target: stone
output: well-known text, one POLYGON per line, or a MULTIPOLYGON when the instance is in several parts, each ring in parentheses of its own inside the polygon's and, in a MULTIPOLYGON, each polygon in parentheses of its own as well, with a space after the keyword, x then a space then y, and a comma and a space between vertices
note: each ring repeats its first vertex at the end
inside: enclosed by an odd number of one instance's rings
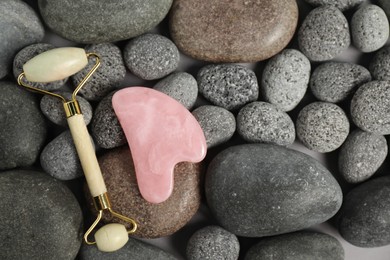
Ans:
POLYGON ((335 103, 343 101, 352 95, 356 90, 359 87, 365 83, 371 81, 371 73, 364 67, 357 64, 341 62, 327 62, 318 66, 311 75, 310 82, 310 88, 314 96, 321 101, 335 103))
POLYGON ((98 0, 93 0, 86 2, 82 2, 75 0, 71 1, 39 0, 38 3, 40 13, 44 21, 49 28, 59 35, 69 40, 80 43, 92 43, 115 42, 132 38, 142 34, 150 30, 160 23, 167 14, 172 4, 172 0, 154 0, 145 2, 141 0, 123 0, 108 4, 102 2, 98 0))
POLYGON ((390 192, 390 180, 389 176, 369 180, 351 190, 346 196, 341 209, 338 215, 338 229, 342 237, 347 241, 355 246, 367 248, 385 246, 390 244, 390 199, 388 195, 390 192))
POLYGON ((319 6, 330 5, 336 7, 342 11, 346 11, 347 10, 352 9, 358 6, 365 1, 363 0, 304 0, 308 3, 314 6, 319 6))
POLYGON ((344 111, 338 106, 332 103, 322 102, 314 102, 304 107, 299 113, 296 123, 296 129, 297 135, 301 142, 308 148, 314 151, 322 153, 327 153, 335 150, 341 146, 348 136, 350 127, 349 121, 344 111))
POLYGON ((388 147, 386 139, 384 136, 368 133, 357 129, 350 134, 341 148, 339 155, 339 159, 338 163, 340 172, 346 181, 352 183, 358 183, 369 179, 379 168, 385 160, 388 153, 388 147))
POLYGON ((352 99, 350 112, 353 122, 361 129, 368 132, 382 135, 386 135, 390 134, 390 114, 387 112, 390 105, 390 83, 387 81, 373 81, 363 85, 357 90, 352 99))
POLYGON ((111 149, 126 144, 127 142, 126 138, 118 119, 115 114, 114 110, 112 106, 112 98, 114 91, 101 100, 95 109, 91 124, 91 134, 97 145, 102 148, 107 149, 111 149))
POLYGON ((2 28, 0 47, 0 79, 5 77, 11 69, 13 60, 16 53, 24 47, 34 43, 40 42, 44 36, 44 28, 38 16, 32 8, 26 3, 20 0, 3 0, 0 4, 0 28, 2 28))
MULTIPOLYGON (((62 100, 58 98, 48 95, 44 95, 40 102, 40 108, 43 114, 52 122, 58 125, 66 127, 68 126, 65 112, 62 100)), ((85 124, 88 125, 92 118, 92 107, 90 103, 81 96, 77 96, 76 99, 79 103, 81 111, 84 117, 85 124)), ((67 100, 71 100, 73 94, 69 92, 61 92, 63 91, 54 93, 59 94, 67 100)))
POLYGON ((178 101, 189 110, 193 107, 196 101, 198 94, 198 85, 196 80, 191 74, 184 72, 174 72, 165 78, 159 81, 153 88, 177 100, 178 101))
POLYGON ((191 57, 196 59, 214 62, 253 62, 267 59, 281 51, 290 41, 296 29, 298 18, 298 9, 296 1, 291 0, 269 1, 247 1, 231 0, 215 1, 211 2, 206 0, 178 0, 173 3, 171 11, 170 22, 170 33, 174 41, 178 46, 180 50, 191 57))
POLYGON ((232 146, 219 153, 210 163, 207 170, 205 182, 205 190, 207 203, 213 215, 222 227, 238 236, 249 237, 258 237, 271 236, 299 230, 324 222, 333 216, 340 208, 342 201, 342 192, 340 186, 329 171, 316 160, 305 154, 280 146, 268 144, 243 144, 245 145, 232 146))
POLYGON ((238 240, 236 236, 228 231, 218 226, 207 226, 203 228, 196 231, 190 238, 187 245, 186 252, 186 256, 188 260, 218 259, 233 260, 237 260, 239 256, 240 245, 238 240))
POLYGON ((318 7, 313 10, 307 15, 298 31, 298 39, 299 47, 303 54, 308 57, 311 61, 315 61, 317 62, 330 60, 338 56, 348 48, 351 42, 349 28, 347 20, 341 11, 335 7, 331 6, 321 6, 323 7, 318 7))
POLYGON ((149 80, 161 79, 177 69, 180 61, 180 54, 175 44, 170 39, 158 34, 145 34, 129 41, 125 47, 123 57, 124 57, 124 61, 127 67, 133 74, 142 79, 149 80))
MULTIPOLYGON (((19 75, 23 72, 23 65, 28 61, 34 57, 41 53, 56 48, 52 45, 47 43, 37 43, 28 46, 19 51, 16 55, 14 59, 13 66, 13 73, 15 78, 17 79, 19 75)), ((35 82, 31 82, 25 79, 24 78, 24 82, 29 85, 37 88, 49 91, 57 90, 63 86, 69 78, 66 78, 61 80, 47 83, 35 82)))
POLYGON ((70 190, 63 184, 44 173, 24 170, 13 170, 0 173, 0 194, 2 194, 0 205, 0 214, 2 218, 0 225, 0 238, 1 242, 0 259, 29 259, 33 260, 50 259, 75 259, 77 255, 82 242, 83 222, 83 217, 81 209, 76 199, 70 190))
MULTIPOLYGON (((87 53, 96 53, 100 58, 100 66, 96 71, 81 89, 79 92, 85 99, 93 101, 101 100, 112 91, 118 88, 125 78, 126 70, 120 49, 115 45, 111 43, 104 43, 100 44, 89 45, 84 48, 87 53)), ((96 63, 96 58, 92 56, 91 57, 88 64, 83 70, 72 76, 72 81, 75 86, 79 84, 96 63)))
POLYGON ((217 65, 211 64, 213 65, 208 65, 200 69, 197 76, 199 91, 205 98, 215 105, 222 107, 228 110, 236 110, 242 107, 246 104, 258 100, 259 89, 255 73, 251 70, 245 67, 235 64, 221 64, 217 65))
POLYGON ((385 46, 377 52, 376 53, 372 59, 369 65, 369 69, 372 75, 373 79, 380 80, 386 80, 386 81, 390 80, 390 46, 385 46))
POLYGON ((243 139, 249 142, 254 142, 271 143, 286 146, 291 145, 295 139, 295 129, 294 124, 288 114, 284 112, 276 106, 270 103, 257 101, 248 104, 240 110, 237 116, 237 131, 243 139))
POLYGON ((375 51, 379 49, 385 45, 389 37, 389 22, 385 13, 381 8, 375 5, 367 5, 359 8, 354 14, 351 21, 351 32, 353 44, 361 51, 366 53, 375 51))
POLYGON ((180 162, 191 162, 196 163, 202 161, 206 155, 207 146, 203 132, 197 121, 189 111, 176 100, 158 91, 144 87, 129 87, 120 90, 115 93, 112 99, 112 105, 124 132, 132 153, 137 179, 138 187, 143 198, 149 202, 154 203, 161 203, 168 199, 172 193, 174 184, 173 177, 175 165, 180 162))
MULTIPOLYGON (((195 214, 200 206, 201 194, 201 189, 200 185, 201 177, 201 165, 187 162, 179 163, 175 168, 173 194, 165 201, 158 204, 150 203, 143 199, 139 191, 135 173, 134 164, 128 147, 125 146, 109 150, 98 159, 111 201, 114 210, 122 214, 135 220, 138 225, 138 230, 132 235, 142 238, 154 238, 166 236, 173 234, 185 225, 195 214)), ((93 214, 97 214, 87 188, 85 192, 88 202, 89 208, 93 214)), ((103 222, 118 222, 117 218, 111 218, 109 214, 103 214, 103 222)), ((131 226, 127 224, 128 229, 131 226)), ((126 224, 124 221, 120 223, 126 224)))
POLYGON ((173 260, 177 260, 177 258, 166 252, 154 246, 136 239, 129 237, 129 240, 125 246, 119 250, 114 252, 102 252, 98 250, 96 246, 90 246, 83 243, 80 250, 80 260, 130 260, 128 259, 137 260, 143 260, 147 259, 149 260, 156 259, 173 260))
POLYGON ((261 89, 263 100, 275 105, 284 112, 290 111, 296 107, 302 99, 307 89, 310 77, 311 66, 309 60, 302 53, 297 50, 291 49, 285 49, 280 53, 271 58, 266 65, 263 71, 261 82, 261 89))
POLYGON ((206 140, 207 147, 210 148, 217 146, 228 141, 233 135, 236 129, 236 123, 235 116, 229 111, 221 107, 213 106, 209 105, 205 105, 195 109, 192 113, 197 120, 201 127, 204 133, 206 140))
POLYGON ((385 12, 388 18, 390 18, 390 2, 386 0, 378 0, 377 2, 379 6, 383 7, 382 8, 385 12))
POLYGON ((340 242, 335 238, 329 235, 315 232, 301 231, 293 233, 281 235, 262 239, 261 241, 254 246, 250 248, 244 259, 247 260, 304 260, 308 259, 325 260, 344 260, 344 250, 340 242))
POLYGON ((39 109, 38 101, 33 94, 23 89, 15 83, 4 81, 0 81, 0 142, 0 170, 12 169, 12 168, 29 166, 35 163, 38 158, 45 141, 47 132, 46 123, 44 118, 39 109))
POLYGON ((94 235, 96 245, 99 251, 106 252, 112 252, 116 251, 120 249, 127 243, 129 239, 129 235, 125 226, 121 224, 117 223, 110 223, 105 225, 98 229, 94 235))

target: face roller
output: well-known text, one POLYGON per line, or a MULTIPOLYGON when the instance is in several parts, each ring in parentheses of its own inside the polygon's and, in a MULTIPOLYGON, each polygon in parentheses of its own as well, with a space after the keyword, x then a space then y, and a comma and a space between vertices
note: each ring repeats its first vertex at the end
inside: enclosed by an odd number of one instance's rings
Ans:
POLYGON ((90 245, 96 244, 99 250, 109 252, 117 250, 124 246, 128 240, 128 234, 134 233, 137 228, 136 222, 132 219, 124 216, 112 210, 106 187, 87 128, 84 122, 83 116, 76 98, 77 94, 91 76, 98 68, 100 64, 100 59, 98 55, 93 53, 85 53, 84 49, 72 47, 65 47, 47 51, 38 55, 27 62, 23 67, 23 71, 18 78, 18 84, 32 91, 53 96, 62 100, 67 118, 68 123, 86 179, 95 207, 98 212, 98 216, 94 222, 84 235, 85 242, 90 245), (60 95, 30 86, 26 81, 35 82, 50 82, 63 79, 78 72, 88 64, 88 58, 95 58, 96 62, 92 69, 88 72, 84 78, 74 90, 71 100, 67 100, 60 95), (124 225, 116 223, 107 224, 99 229, 94 236, 96 241, 90 241, 88 237, 100 221, 104 211, 132 225, 128 231, 124 225))

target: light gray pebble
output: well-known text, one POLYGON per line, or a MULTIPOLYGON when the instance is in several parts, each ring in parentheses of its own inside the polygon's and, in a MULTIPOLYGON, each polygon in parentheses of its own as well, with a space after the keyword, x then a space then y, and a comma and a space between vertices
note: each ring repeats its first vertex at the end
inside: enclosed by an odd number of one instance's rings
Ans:
POLYGON ((196 80, 191 74, 184 72, 175 72, 167 77, 159 81, 153 88, 164 93, 180 102, 182 104, 188 109, 191 109, 194 105, 196 101, 198 94, 198 85, 196 80))
POLYGON ((207 259, 218 260, 235 260, 239 258, 240 245, 238 240, 236 236, 228 231, 218 226, 207 226, 201 229, 200 229, 193 234, 190 238, 187 245, 186 251, 186 255, 188 260, 203 260, 207 259))
POLYGON ((334 6, 341 10, 341 11, 345 11, 353 8, 359 5, 365 1, 363 0, 304 0, 308 3, 314 6, 318 6, 329 5, 334 6))
POLYGON ((354 123, 360 128, 365 131, 381 135, 386 135, 390 134, 390 115, 389 111, 390 103, 390 81, 372 81, 361 86, 354 95, 351 102, 351 116, 354 123))
POLYGON ((100 101, 95 110, 91 125, 91 133, 97 145, 102 148, 109 149, 117 147, 127 143, 125 135, 118 120, 112 106, 112 99, 114 92, 108 95, 100 101))
POLYGON ((298 39, 299 47, 303 54, 313 61, 324 61, 332 59, 336 57, 348 48, 351 42, 349 30, 348 21, 340 10, 332 6, 322 6, 313 10, 307 15, 298 31, 298 39))
POLYGON ((207 147, 211 148, 227 141, 232 137, 236 129, 236 121, 234 115, 229 111, 221 107, 206 105, 196 108, 192 113, 199 123, 204 133, 206 139, 207 147))
POLYGON ((333 151, 340 147, 348 136, 350 125, 347 117, 344 111, 338 106, 334 104, 325 102, 314 102, 304 107, 299 113, 296 125, 297 136, 306 147, 314 151, 325 153, 333 151))
POLYGON ((388 153, 388 147, 386 139, 384 136, 373 134, 356 129, 348 137, 340 149, 338 165, 339 165, 339 171, 346 181, 352 183, 358 183, 366 180, 374 174, 383 163, 388 153))
POLYGON ((295 129, 294 124, 289 115, 274 105, 266 102, 253 102, 243 107, 239 112, 237 116, 237 128, 238 132, 242 138, 249 142, 256 142, 271 143, 285 146, 290 145, 295 141, 295 129))
MULTIPOLYGON (((58 98, 48 95, 44 95, 41 100, 40 105, 41 110, 44 115, 52 122, 58 125, 67 126, 67 120, 62 100, 58 98)), ((83 115, 85 124, 88 125, 92 118, 92 108, 89 102, 80 96, 75 97, 79 103, 81 111, 83 115)), ((71 100, 72 93, 68 92, 54 92, 61 95, 67 100, 71 100)))
POLYGON ((264 69, 261 84, 261 88, 262 94, 265 100, 266 101, 277 106, 284 111, 290 111, 296 107, 303 97, 307 89, 309 81, 311 68, 310 61, 302 53, 297 50, 291 49, 285 49, 280 53, 271 58, 264 69))
POLYGON ((372 59, 369 65, 369 69, 371 73, 373 78, 377 80, 390 80, 390 46, 385 46, 376 53, 372 59))
POLYGON ((355 91, 358 87, 367 82, 371 81, 371 73, 364 67, 353 63, 335 62, 328 62, 320 65, 315 69, 310 79, 310 87, 314 96, 321 101, 336 103, 344 100, 355 91))
POLYGON ((385 13, 381 8, 375 5, 367 5, 359 8, 354 14, 351 21, 351 32, 353 44, 357 48, 361 51, 366 53, 375 51, 379 49, 385 45, 389 37, 389 22, 385 13))
POLYGON ((145 34, 129 41, 124 50, 124 61, 129 70, 135 75, 142 79, 149 80, 160 79, 174 71, 178 68, 180 57, 179 51, 174 43, 169 39, 161 35, 155 34, 145 34))
POLYGON ((18 0, 2 0, 0 3, 0 26, 1 30, 0 53, 0 79, 5 77, 12 68, 12 63, 15 55, 19 50, 28 45, 39 42, 44 38, 44 28, 38 16, 32 8, 25 2, 18 0))
POLYGON ((215 105, 222 107, 229 110, 236 110, 248 103, 258 99, 259 89, 255 73, 251 70, 242 66, 234 64, 222 64, 218 65, 208 65, 200 69, 197 76, 198 84, 200 93, 208 100, 215 105))

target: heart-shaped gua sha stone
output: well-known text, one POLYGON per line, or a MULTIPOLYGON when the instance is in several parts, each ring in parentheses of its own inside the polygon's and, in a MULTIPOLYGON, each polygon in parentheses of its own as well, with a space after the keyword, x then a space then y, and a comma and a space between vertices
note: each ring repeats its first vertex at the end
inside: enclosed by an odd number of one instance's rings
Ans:
POLYGON ((112 101, 113 107, 125 134, 129 144, 134 163, 139 190, 144 199, 152 203, 160 203, 166 200, 171 195, 173 188, 173 176, 174 168, 176 164, 183 161, 196 162, 200 162, 206 155, 207 147, 204 134, 198 122, 193 116, 184 106, 174 99, 162 93, 152 89, 143 87, 130 87, 118 91, 113 96, 112 101))

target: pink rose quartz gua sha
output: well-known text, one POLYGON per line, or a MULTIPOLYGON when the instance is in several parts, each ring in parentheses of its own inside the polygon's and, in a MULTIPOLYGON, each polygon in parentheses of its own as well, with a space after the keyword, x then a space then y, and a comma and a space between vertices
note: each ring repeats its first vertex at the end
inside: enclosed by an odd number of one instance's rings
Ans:
POLYGON ((152 203, 160 203, 166 200, 171 195, 173 188, 173 178, 174 168, 176 164, 183 161, 196 162, 203 160, 206 154, 207 147, 203 131, 197 121, 193 116, 184 106, 174 99, 162 93, 152 89, 143 87, 130 87, 118 91, 114 95, 112 99, 113 108, 123 129, 129 144, 135 167, 137 180, 140 192, 144 199, 152 203))

